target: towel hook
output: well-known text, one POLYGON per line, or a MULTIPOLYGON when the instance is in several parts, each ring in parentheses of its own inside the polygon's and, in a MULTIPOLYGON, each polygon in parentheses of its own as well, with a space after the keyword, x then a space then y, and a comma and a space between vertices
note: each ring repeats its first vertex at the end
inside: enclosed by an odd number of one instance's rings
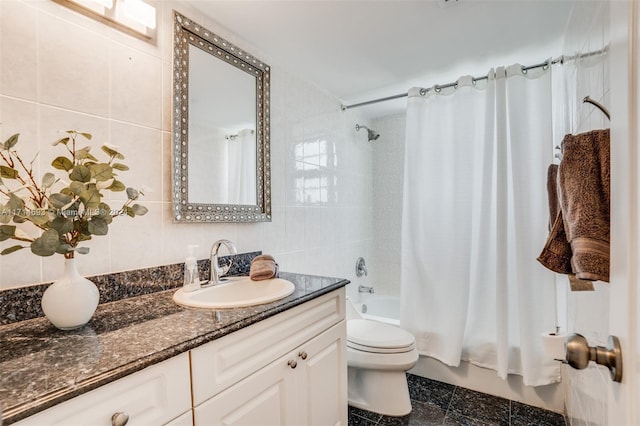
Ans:
POLYGON ((609 120, 610 120, 610 114, 606 107, 603 106, 603 105, 596 101, 590 98, 590 96, 585 96, 583 99, 583 103, 589 103, 593 105, 602 111, 609 120))

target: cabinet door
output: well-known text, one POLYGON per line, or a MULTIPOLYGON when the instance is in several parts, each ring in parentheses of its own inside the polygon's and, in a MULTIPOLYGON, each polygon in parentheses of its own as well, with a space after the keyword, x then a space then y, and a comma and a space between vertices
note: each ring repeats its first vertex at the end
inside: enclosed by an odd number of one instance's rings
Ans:
POLYGON ((347 376, 346 347, 346 323, 343 321, 300 347, 297 354, 299 375, 299 396, 306 409, 301 410, 302 418, 299 424, 324 426, 333 425, 347 426, 347 376))
POLYGON ((291 425, 300 426, 295 420, 297 416, 297 398, 295 374, 288 362, 296 359, 291 355, 282 357, 231 387, 199 405, 194 410, 195 416, 194 421, 195 425, 243 425, 250 426, 291 425))
POLYGON ((344 319, 345 311, 344 287, 274 316, 215 340, 191 351, 194 405, 198 405, 216 395, 298 347, 344 319))
POLYGON ((191 410, 187 412, 175 419, 166 424, 165 426, 193 426, 193 415, 191 410))

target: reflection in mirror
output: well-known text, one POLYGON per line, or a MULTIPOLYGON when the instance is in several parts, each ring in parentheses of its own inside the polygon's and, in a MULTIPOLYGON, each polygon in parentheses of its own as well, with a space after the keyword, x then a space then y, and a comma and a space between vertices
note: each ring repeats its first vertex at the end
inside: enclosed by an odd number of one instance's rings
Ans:
POLYGON ((189 45, 189 114, 188 127, 189 131, 188 178, 191 183, 188 190, 188 200, 193 203, 236 204, 257 204, 256 193, 255 77, 244 72, 238 72, 237 68, 221 60, 213 59, 211 55, 192 45, 189 45))
POLYGON ((269 67, 257 59, 175 11, 174 44, 174 105, 173 216, 175 222, 250 222, 271 221, 269 141, 269 67))

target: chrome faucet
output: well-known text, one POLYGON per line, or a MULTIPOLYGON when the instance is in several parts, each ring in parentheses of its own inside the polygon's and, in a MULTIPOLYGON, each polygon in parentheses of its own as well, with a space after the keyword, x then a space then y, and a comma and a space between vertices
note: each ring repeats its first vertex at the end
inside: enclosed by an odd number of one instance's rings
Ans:
POLYGON ((234 255, 237 254, 237 250, 234 244, 230 240, 222 239, 216 241, 211 248, 210 257, 210 278, 206 286, 219 284, 228 280, 220 278, 228 272, 232 264, 232 262, 223 267, 219 267, 218 254, 221 245, 224 245, 229 253, 234 255))
POLYGON ((371 286, 369 286, 359 285, 358 290, 358 292, 363 293, 367 293, 374 294, 374 288, 371 286))

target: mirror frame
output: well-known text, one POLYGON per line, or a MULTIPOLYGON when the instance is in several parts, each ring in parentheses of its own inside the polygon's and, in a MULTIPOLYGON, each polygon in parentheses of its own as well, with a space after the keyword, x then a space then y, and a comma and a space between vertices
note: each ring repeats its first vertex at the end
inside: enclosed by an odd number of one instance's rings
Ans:
POLYGON ((260 60, 174 10, 173 113, 172 209, 172 217, 174 223, 260 222, 271 221, 270 137, 270 67, 260 60), (192 45, 235 67, 241 72, 248 73, 256 78, 256 177, 257 205, 249 205, 190 203, 188 199, 188 192, 189 112, 189 45, 192 45))

